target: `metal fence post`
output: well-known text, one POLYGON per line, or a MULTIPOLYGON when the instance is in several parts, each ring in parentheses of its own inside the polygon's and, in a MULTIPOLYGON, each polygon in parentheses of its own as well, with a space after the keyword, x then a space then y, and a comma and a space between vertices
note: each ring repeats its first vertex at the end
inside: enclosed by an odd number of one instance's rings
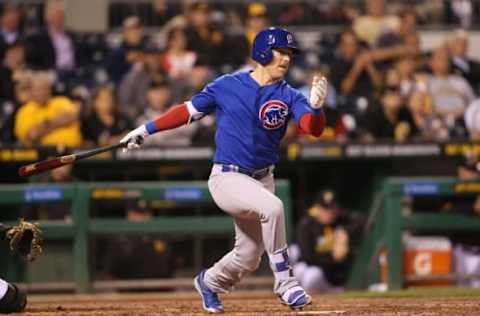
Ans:
POLYGON ((397 193, 393 192, 387 182, 386 189, 387 195, 390 195, 386 198, 385 205, 385 243, 387 250, 388 274, 388 280, 389 290, 401 289, 403 284, 403 257, 402 236, 403 224, 402 222, 400 197, 397 193))

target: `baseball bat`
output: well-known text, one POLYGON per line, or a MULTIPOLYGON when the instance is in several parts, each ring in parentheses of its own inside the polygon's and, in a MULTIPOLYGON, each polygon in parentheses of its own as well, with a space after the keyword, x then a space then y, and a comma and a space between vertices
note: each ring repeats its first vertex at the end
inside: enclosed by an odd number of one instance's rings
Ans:
POLYGON ((126 143, 119 143, 117 144, 111 145, 90 150, 73 154, 48 159, 31 164, 20 167, 18 172, 20 176, 29 176, 40 173, 60 167, 69 164, 71 164, 77 161, 102 153, 124 147, 126 146, 126 143))

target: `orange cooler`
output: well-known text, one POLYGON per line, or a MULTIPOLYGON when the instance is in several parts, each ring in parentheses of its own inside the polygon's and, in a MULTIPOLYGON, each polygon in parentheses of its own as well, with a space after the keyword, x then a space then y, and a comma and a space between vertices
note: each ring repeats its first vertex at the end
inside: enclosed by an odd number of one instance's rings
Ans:
POLYGON ((406 285, 418 285, 422 286, 433 285, 450 285, 451 281, 446 280, 452 272, 452 246, 450 240, 444 237, 417 237, 409 236, 404 238, 404 276, 407 281, 406 285), (428 278, 425 280, 413 280, 408 282, 409 277, 414 279, 423 277, 428 278))

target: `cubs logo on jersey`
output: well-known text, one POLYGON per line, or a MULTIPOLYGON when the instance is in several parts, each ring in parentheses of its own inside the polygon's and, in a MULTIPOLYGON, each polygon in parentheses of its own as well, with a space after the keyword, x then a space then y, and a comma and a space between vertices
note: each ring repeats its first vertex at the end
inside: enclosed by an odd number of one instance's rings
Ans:
POLYGON ((259 118, 262 122, 264 128, 269 129, 277 129, 285 124, 287 120, 288 116, 288 106, 284 102, 277 100, 269 100, 263 104, 260 108, 259 113, 259 118))

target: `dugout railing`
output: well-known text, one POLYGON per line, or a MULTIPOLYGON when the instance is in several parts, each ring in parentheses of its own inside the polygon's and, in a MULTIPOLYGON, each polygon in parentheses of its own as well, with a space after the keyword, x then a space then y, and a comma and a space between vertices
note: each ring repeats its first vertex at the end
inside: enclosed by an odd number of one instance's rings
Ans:
POLYGON ((456 178, 440 177, 392 177, 384 180, 374 200, 364 232, 362 244, 358 250, 358 254, 355 261, 348 284, 349 289, 366 288, 374 278, 371 272, 376 270, 378 276, 378 255, 382 249, 386 250, 388 271, 387 277, 388 289, 393 290, 402 288, 406 280, 403 272, 404 252, 402 241, 402 234, 406 231, 417 233, 446 233, 454 231, 463 231, 475 233, 480 232, 480 217, 470 215, 442 213, 438 210, 413 210, 404 207, 405 197, 416 197, 463 196, 480 194, 480 181, 460 181, 456 178))
MULTIPOLYGON (((233 234, 233 222, 230 216, 226 215, 219 210, 215 215, 174 216, 168 215, 155 217, 151 220, 134 222, 123 219, 90 217, 90 208, 92 200, 112 198, 123 199, 134 198, 149 201, 171 201, 178 204, 187 203, 214 203, 205 181, 183 182, 167 181, 163 182, 93 182, 87 183, 81 182, 61 185, 51 184, 24 184, 0 185, 0 205, 4 206, 38 203, 71 202, 72 221, 39 221, 44 240, 69 240, 73 242, 73 279, 75 290, 79 292, 88 292, 93 288, 89 266, 89 242, 90 238, 102 236, 149 234, 175 235, 182 234, 201 236, 213 234, 233 234)), ((279 179, 275 181, 276 185, 276 194, 284 203, 287 228, 287 235, 290 236, 292 220, 290 189, 288 180, 279 179)), ((201 253, 201 244, 194 243, 193 255, 201 253)), ((48 245, 44 251, 48 253, 48 245)))

